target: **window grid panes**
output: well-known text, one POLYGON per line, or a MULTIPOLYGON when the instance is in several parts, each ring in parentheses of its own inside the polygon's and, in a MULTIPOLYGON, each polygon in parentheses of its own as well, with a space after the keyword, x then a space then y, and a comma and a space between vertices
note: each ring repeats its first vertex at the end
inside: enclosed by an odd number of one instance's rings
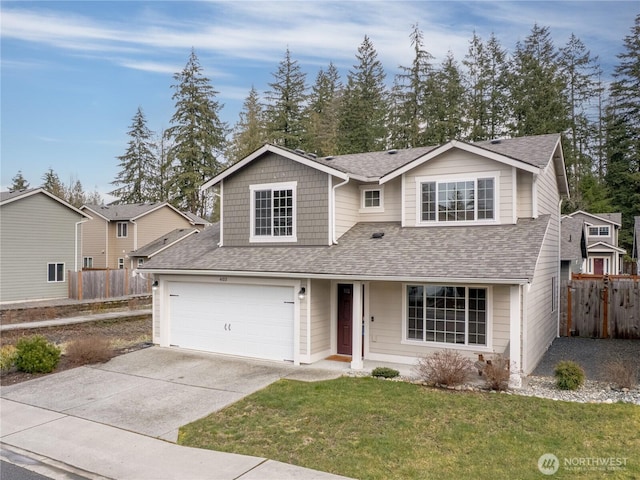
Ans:
POLYGON ((421 182, 421 220, 425 222, 435 221, 444 222, 471 221, 476 220, 491 220, 495 218, 495 187, 493 178, 480 178, 476 180, 468 180, 444 182, 421 182))
POLYGON ((607 226, 597 226, 593 227, 589 227, 589 236, 609 236, 609 227, 607 226))
POLYGON ((487 345, 487 308, 486 289, 436 285, 409 285, 407 289, 407 339, 443 343, 465 345, 487 345))
POLYGON ((126 238, 128 235, 128 224, 125 222, 118 222, 117 225, 117 237, 120 238, 126 238))
POLYGON ((293 232, 293 191, 290 189, 286 190, 279 190, 273 191, 273 236, 292 236, 293 232))
POLYGON ((366 208, 381 207, 381 199, 380 190, 364 190, 364 207, 366 208))
POLYGON ((271 191, 269 190, 255 191, 255 224, 254 231, 255 235, 271 235, 271 191))

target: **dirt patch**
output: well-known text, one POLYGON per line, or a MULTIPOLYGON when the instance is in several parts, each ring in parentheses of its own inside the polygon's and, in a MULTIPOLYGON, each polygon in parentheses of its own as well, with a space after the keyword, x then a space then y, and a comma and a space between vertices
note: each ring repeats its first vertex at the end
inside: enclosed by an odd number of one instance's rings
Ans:
MULTIPOLYGON (((39 334, 45 336, 49 341, 61 346, 75 339, 96 335, 104 336, 110 339, 114 356, 137 350, 149 346, 152 338, 152 324, 151 316, 146 316, 142 318, 89 322, 85 323, 43 328, 18 330, 10 330, 2 333, 0 340, 1 345, 14 345, 22 337, 39 334)), ((49 374, 28 374, 23 372, 11 371, 0 375, 0 386, 10 385, 41 377, 49 374)), ((62 354, 60 362, 54 373, 77 367, 62 354)))

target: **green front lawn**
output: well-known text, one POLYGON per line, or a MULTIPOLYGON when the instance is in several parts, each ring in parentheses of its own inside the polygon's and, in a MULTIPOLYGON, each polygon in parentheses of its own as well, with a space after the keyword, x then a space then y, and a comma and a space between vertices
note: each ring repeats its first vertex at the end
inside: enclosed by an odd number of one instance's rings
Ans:
POLYGON ((181 428, 179 444, 262 457, 360 479, 450 479, 602 478, 640 478, 640 407, 628 404, 580 404, 501 394, 443 391, 406 383, 366 378, 343 377, 335 380, 313 383, 282 380, 217 413, 181 428), (552 453, 560 460, 560 470, 547 478, 538 471, 538 460, 544 453, 552 453), (595 458, 601 463, 611 458, 626 462, 622 469, 607 472, 592 466, 595 458), (565 471, 565 459, 580 470, 580 463, 585 464, 582 471, 565 471))

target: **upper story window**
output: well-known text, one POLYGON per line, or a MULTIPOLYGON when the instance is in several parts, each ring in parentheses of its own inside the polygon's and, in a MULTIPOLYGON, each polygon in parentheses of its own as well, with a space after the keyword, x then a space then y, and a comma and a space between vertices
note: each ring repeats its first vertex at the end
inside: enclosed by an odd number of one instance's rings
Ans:
POLYGON ((250 185, 251 199, 251 227, 250 242, 296 242, 296 182, 285 183, 250 185))
POLYGON ((384 211, 384 190, 383 186, 360 186, 361 195, 360 210, 362 212, 380 212, 384 211))
POLYGON ((83 257, 83 268, 93 268, 93 257, 83 257))
POLYGON ((128 223, 126 222, 117 222, 117 238, 126 238, 128 235, 128 223))
POLYGON ((591 237, 608 237, 610 234, 609 226, 589 226, 588 229, 588 235, 591 237))
POLYGON ((491 221, 497 219, 496 206, 497 202, 496 187, 496 175, 485 176, 444 179, 423 177, 417 178, 418 200, 418 224, 425 224, 443 222, 454 222, 491 221))

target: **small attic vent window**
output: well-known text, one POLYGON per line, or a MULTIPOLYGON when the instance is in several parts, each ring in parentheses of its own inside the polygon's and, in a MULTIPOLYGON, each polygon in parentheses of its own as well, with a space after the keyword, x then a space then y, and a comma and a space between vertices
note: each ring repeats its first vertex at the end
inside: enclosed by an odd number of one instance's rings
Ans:
POLYGON ((304 155, 305 153, 305 151, 301 149, 294 149, 295 153, 299 153, 297 154, 304 155))
POLYGON ((389 149, 387 153, 391 155, 394 154, 398 153, 397 152, 397 149, 391 149, 390 151, 389 149))
POLYGON ((500 139, 494 139, 489 143, 494 144, 499 144, 503 141, 500 139))
POLYGON ((374 232, 371 237, 373 239, 379 239, 383 237, 384 236, 384 232, 374 232))
POLYGON ((324 158, 326 159, 325 160, 329 161, 334 159, 336 157, 332 156, 328 156, 324 158))

